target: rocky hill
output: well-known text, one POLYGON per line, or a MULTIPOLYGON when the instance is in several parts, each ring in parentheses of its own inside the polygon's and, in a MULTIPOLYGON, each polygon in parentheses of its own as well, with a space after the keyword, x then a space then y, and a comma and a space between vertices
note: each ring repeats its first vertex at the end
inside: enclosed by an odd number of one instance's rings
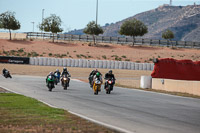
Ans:
MULTIPOLYGON (((141 13, 118 22, 103 27, 104 31, 103 37, 104 36, 120 36, 118 33, 120 27, 125 20, 131 19, 135 18, 141 21, 146 25, 148 26, 148 33, 143 36, 143 38, 159 39, 162 39, 162 32, 168 29, 172 30, 174 32, 175 36, 174 40, 191 41, 196 41, 200 42, 200 5, 179 6, 172 6, 164 5, 155 9, 141 13)), ((77 31, 69 32, 72 34, 83 34, 82 30, 75 30, 77 31)))

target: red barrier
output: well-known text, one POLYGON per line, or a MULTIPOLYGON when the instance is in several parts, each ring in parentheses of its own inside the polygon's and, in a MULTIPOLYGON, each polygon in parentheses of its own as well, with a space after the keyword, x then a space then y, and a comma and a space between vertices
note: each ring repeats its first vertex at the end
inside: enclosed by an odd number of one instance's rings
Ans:
POLYGON ((200 61, 194 62, 190 60, 176 60, 171 58, 168 58, 164 59, 158 59, 158 60, 155 64, 154 69, 151 75, 153 79, 154 78, 163 78, 168 79, 185 80, 189 80, 200 81, 200 61))

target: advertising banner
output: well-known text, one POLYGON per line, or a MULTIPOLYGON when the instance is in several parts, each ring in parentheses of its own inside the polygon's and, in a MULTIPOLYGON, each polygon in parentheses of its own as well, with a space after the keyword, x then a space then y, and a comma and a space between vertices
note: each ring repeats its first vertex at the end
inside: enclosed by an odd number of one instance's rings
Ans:
POLYGON ((29 64, 29 57, 19 57, 5 56, 0 56, 0 63, 4 63, 17 64, 29 64))

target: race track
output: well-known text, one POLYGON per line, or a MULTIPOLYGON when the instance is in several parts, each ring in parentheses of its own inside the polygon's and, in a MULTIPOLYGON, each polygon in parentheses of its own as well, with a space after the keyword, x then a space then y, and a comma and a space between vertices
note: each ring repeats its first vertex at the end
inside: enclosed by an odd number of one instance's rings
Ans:
POLYGON ((113 92, 109 95, 104 92, 103 88, 99 95, 94 95, 92 90, 89 86, 89 84, 76 80, 71 80, 69 89, 64 91, 60 84, 50 93, 45 85, 45 77, 27 76, 13 75, 13 79, 6 79, 0 75, 0 87, 3 87, 26 96, 32 97, 56 107, 65 109, 71 112, 76 113, 83 116, 102 123, 125 132, 148 133, 200 133, 200 99, 187 98, 156 93, 130 89, 115 87, 113 92))

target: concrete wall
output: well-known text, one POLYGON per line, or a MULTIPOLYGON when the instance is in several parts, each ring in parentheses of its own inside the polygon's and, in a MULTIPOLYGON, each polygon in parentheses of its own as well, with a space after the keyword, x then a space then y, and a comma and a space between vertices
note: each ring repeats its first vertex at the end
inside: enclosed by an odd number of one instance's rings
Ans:
POLYGON ((138 63, 123 61, 119 61, 101 60, 90 60, 82 59, 58 58, 39 57, 30 57, 30 64, 32 65, 49 66, 60 66, 73 67, 90 68, 96 68, 113 69, 121 69, 138 70, 143 70, 152 71, 154 68, 154 64, 152 63, 138 63))
POLYGON ((179 92, 192 94, 200 96, 200 81, 192 81, 180 80, 164 79, 157 78, 153 78, 152 81, 152 89, 163 90, 173 92, 179 92))

